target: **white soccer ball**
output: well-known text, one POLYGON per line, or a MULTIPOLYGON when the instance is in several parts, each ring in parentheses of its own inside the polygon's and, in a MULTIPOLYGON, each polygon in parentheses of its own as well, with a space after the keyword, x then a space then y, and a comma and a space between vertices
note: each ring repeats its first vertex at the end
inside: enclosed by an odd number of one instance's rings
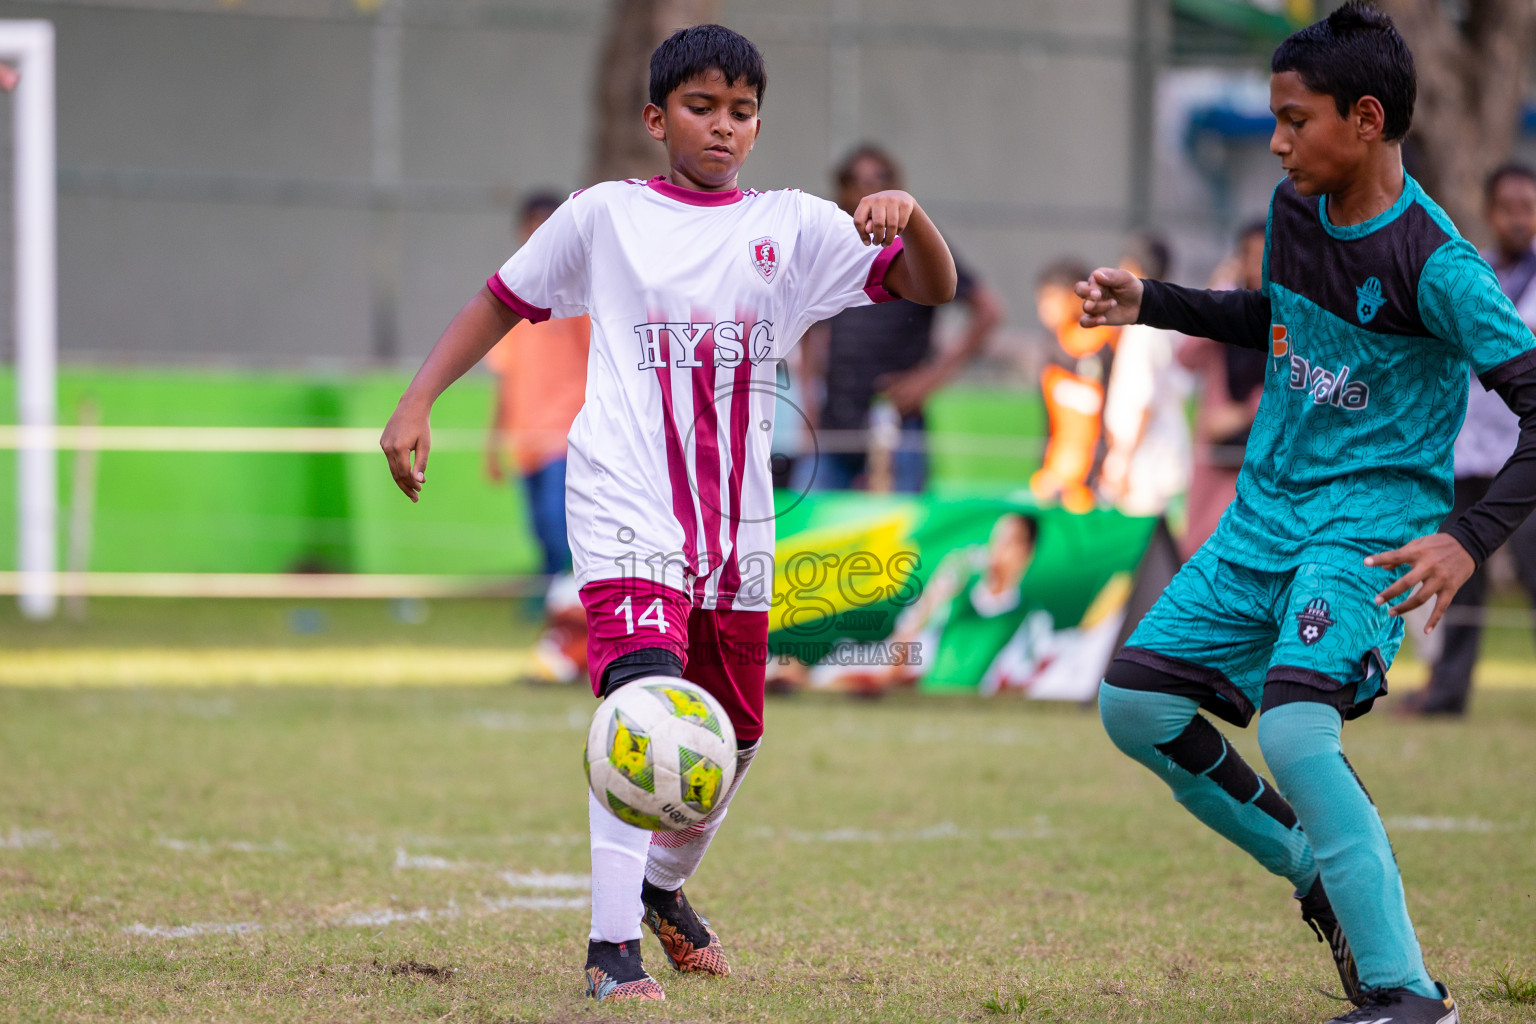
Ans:
POLYGON ((586 742, 585 763, 589 785, 598 802, 626 823, 654 831, 678 831, 700 822, 722 801, 734 778, 737 746, 733 727, 722 706, 698 685, 673 676, 651 676, 627 682, 601 703, 593 717, 586 742))

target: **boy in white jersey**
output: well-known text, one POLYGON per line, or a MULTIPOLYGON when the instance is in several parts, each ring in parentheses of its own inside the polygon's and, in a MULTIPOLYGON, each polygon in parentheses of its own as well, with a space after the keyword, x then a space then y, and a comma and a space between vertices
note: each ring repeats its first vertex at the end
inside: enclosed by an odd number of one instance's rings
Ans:
POLYGON ((414 501, 424 485, 431 403, 518 321, 590 314, 592 331, 586 402, 570 433, 567 509, 574 568, 589 622, 589 667, 598 697, 648 674, 682 675, 713 693, 730 713, 740 748, 734 787, 705 823, 680 833, 651 833, 622 822, 588 795, 592 846, 592 922, 586 968, 589 994, 600 1000, 665 998, 640 961, 641 918, 658 936, 675 970, 729 974, 719 939, 682 896, 749 766, 761 736, 768 611, 772 600, 774 516, 769 465, 777 363, 811 325, 846 308, 899 297, 934 306, 953 298, 957 273, 945 242, 910 195, 893 190, 868 196, 850 218, 833 204, 795 191, 740 191, 736 177, 760 130, 758 111, 766 79, 761 55, 748 39, 715 24, 675 32, 652 55, 646 129, 666 146, 671 173, 646 181, 605 182, 573 195, 454 318, 408 388, 380 439, 396 483, 414 501))

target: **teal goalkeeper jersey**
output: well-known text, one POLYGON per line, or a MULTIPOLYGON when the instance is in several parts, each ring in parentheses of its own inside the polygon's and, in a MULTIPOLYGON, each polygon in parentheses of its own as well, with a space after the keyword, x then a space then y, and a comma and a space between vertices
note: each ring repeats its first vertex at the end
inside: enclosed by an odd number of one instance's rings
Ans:
POLYGON ((1404 193, 1390 209, 1362 224, 1338 228, 1327 221, 1326 197, 1303 198, 1287 180, 1275 190, 1269 214, 1263 287, 1271 314, 1269 358, 1262 400, 1251 432, 1234 500, 1208 543, 1219 557, 1255 569, 1281 571, 1308 562, 1358 563, 1367 554, 1388 550, 1438 529, 1452 502, 1452 448, 1467 407, 1469 368, 1481 375, 1535 348, 1532 334, 1500 289, 1493 271, 1414 180, 1405 174, 1404 193))

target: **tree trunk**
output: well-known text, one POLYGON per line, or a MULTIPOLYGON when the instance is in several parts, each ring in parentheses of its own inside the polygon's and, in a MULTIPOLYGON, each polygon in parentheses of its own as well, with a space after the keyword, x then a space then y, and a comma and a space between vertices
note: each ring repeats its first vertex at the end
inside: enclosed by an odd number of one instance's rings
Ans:
POLYGON ((610 0, 607 30, 597 75, 588 178, 588 182, 651 176, 667 171, 664 147, 649 136, 641 120, 641 112, 648 101, 649 59, 654 48, 678 28, 715 21, 720 0, 610 0))
POLYGON ((1511 155, 1518 132, 1536 28, 1536 5, 1530 0, 1465 0, 1465 20, 1456 21, 1444 0, 1382 0, 1414 54, 1418 77, 1418 98, 1411 137, 1415 158, 1415 175, 1467 237, 1480 241, 1487 235, 1481 217, 1483 184, 1487 174, 1511 155))

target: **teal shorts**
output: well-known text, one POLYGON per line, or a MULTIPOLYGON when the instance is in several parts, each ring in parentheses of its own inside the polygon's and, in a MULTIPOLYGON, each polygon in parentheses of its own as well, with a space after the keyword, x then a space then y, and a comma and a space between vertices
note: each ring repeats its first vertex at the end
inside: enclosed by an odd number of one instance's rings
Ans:
POLYGON ((1170 680, 1164 688, 1196 698, 1211 714, 1244 727, 1259 708, 1304 699, 1332 703, 1347 718, 1359 717, 1387 690, 1385 674, 1403 641, 1404 622, 1373 600, 1397 575, 1389 569, 1310 562, 1282 572, 1255 570, 1225 560, 1203 547, 1184 565, 1134 631, 1116 659, 1132 662, 1170 680))

